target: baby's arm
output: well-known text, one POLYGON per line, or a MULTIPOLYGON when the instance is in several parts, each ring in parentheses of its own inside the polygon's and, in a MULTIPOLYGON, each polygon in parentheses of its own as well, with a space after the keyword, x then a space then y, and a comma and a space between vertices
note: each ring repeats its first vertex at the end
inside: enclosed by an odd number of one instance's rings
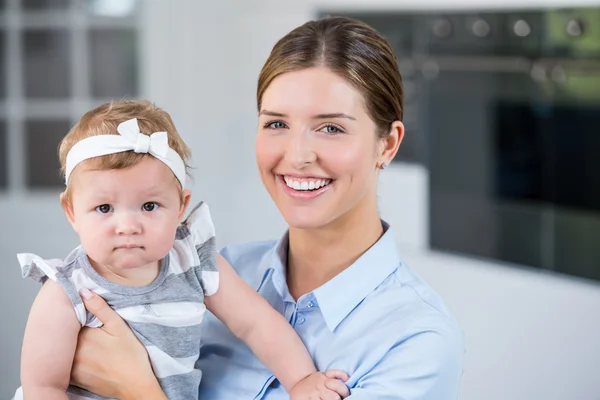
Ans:
POLYGON ((257 293, 240 278, 226 260, 217 254, 219 277, 219 287, 216 293, 205 298, 206 307, 229 328, 235 335, 246 343, 261 361, 279 380, 288 393, 300 380, 317 371, 314 364, 302 342, 288 322, 257 293))
POLYGON ((81 326, 77 319, 73 305, 62 287, 52 280, 47 280, 40 290, 31 308, 25 331, 21 359, 21 380, 24 399, 67 400, 66 391, 69 385, 71 368, 77 343, 77 339, 81 326))

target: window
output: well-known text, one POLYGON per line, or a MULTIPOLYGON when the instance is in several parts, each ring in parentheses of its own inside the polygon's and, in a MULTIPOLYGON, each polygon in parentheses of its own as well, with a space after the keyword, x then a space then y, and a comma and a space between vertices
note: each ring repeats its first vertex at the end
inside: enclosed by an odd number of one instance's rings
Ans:
POLYGON ((138 0, 0 0, 0 193, 10 191, 60 189, 63 185, 59 172, 57 153, 58 144, 69 129, 87 110, 106 101, 117 98, 136 98, 139 94, 139 70, 138 51, 139 45, 138 0))
POLYGON ((7 142, 6 137, 6 126, 5 121, 0 121, 0 151, 2 152, 0 155, 0 192, 7 187, 8 176, 7 167, 7 156, 8 156, 6 151, 7 147, 6 142, 7 142))

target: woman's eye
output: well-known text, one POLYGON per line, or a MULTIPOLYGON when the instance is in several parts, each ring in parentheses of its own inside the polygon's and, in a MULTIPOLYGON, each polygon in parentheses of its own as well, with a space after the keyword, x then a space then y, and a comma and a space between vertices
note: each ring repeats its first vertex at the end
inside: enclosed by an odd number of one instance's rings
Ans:
POLYGON ((343 133, 343 130, 340 128, 334 125, 326 125, 320 130, 323 131, 325 133, 330 134, 334 134, 343 133))
POLYGON ((148 203, 144 203, 143 207, 142 207, 144 211, 148 211, 148 212, 156 210, 158 208, 158 204, 157 204, 154 202, 146 202, 148 203))
POLYGON ((265 127, 271 129, 284 129, 286 126, 283 122, 279 121, 273 121, 266 124, 265 127))
POLYGON ((112 206, 111 206, 108 204, 104 204, 99 206, 98 205, 95 210, 100 213, 105 214, 110 213, 108 212, 112 211, 112 206))

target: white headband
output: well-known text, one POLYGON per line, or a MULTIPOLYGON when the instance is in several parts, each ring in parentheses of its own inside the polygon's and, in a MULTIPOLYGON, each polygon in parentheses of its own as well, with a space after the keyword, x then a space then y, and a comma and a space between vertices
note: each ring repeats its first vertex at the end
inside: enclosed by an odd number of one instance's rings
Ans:
POLYGON ((133 151, 137 153, 146 153, 150 154, 168 166, 172 171, 181 184, 182 188, 185 188, 185 178, 186 176, 185 165, 179 154, 168 146, 168 137, 167 132, 156 132, 149 136, 140 132, 137 119, 133 118, 118 125, 117 130, 119 135, 106 134, 89 137, 80 141, 74 145, 67 155, 66 160, 65 185, 68 181, 69 177, 76 166, 83 161, 95 157, 129 151, 133 151))

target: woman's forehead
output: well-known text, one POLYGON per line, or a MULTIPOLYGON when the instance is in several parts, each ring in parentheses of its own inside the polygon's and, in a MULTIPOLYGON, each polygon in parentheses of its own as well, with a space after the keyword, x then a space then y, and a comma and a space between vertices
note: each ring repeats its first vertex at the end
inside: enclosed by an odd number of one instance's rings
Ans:
POLYGON ((281 114, 300 113, 309 115, 342 113, 348 115, 357 115, 365 112, 363 97, 346 79, 326 68, 318 67, 285 73, 274 79, 266 90, 263 96, 261 111, 266 110, 281 114))

